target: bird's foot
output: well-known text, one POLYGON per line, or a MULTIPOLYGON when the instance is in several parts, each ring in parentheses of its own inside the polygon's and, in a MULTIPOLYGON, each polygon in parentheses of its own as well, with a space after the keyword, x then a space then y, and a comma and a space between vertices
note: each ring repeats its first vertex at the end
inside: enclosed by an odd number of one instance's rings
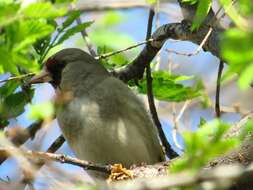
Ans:
POLYGON ((129 179, 133 179, 133 175, 132 171, 127 169, 122 166, 122 164, 115 164, 111 166, 113 167, 112 168, 111 173, 108 179, 107 180, 108 183, 110 183, 114 181, 117 181, 129 179))

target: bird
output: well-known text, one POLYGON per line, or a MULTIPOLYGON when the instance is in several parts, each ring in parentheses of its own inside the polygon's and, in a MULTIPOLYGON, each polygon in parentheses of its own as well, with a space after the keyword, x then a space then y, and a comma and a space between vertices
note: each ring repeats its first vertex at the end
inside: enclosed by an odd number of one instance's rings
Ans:
MULTIPOLYGON (((47 82, 51 84, 60 98, 66 94, 70 94, 69 98, 67 98, 56 112, 56 117, 63 135, 70 147, 78 158, 99 164, 112 164, 119 163, 128 168, 133 165, 150 164, 154 164, 165 160, 165 158, 160 143, 157 130, 154 125, 147 110, 144 105, 137 96, 125 83, 111 75, 99 61, 81 49, 75 48, 67 48, 60 51, 47 59, 44 64, 42 71, 30 79, 29 84, 43 83, 47 82)), ((104 179, 108 176, 95 171, 87 171, 92 177, 104 179)))

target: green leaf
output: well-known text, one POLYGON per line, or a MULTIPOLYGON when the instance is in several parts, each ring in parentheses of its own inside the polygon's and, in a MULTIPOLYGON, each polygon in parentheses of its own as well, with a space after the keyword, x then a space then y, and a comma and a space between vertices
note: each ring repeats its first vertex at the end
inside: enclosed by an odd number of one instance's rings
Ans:
POLYGON ((243 31, 239 29, 231 29, 227 31, 226 31, 222 41, 221 47, 222 53, 223 58, 228 62, 229 67, 227 73, 225 73, 225 76, 228 77, 235 73, 239 74, 239 79, 238 83, 241 89, 245 89, 249 86, 252 81, 253 67, 252 69, 253 51, 253 45, 252 47, 253 39, 253 32, 248 31, 248 32, 243 31))
POLYGON ((188 3, 192 5, 197 3, 199 1, 197 0, 182 0, 183 3, 188 3))
POLYGON ((96 22, 97 29, 99 30, 104 29, 108 29, 108 27, 113 26, 114 26, 121 23, 124 19, 125 17, 121 16, 123 15, 118 13, 120 12, 114 11, 110 11, 104 15, 101 19, 96 22))
POLYGON ((1 98, 5 98, 13 93, 17 88, 19 84, 17 81, 10 81, 6 82, 3 86, 0 87, 0 96, 1 98))
POLYGON ((1 134, 1 130, 6 126, 9 124, 8 120, 2 119, 0 117, 0 132, 1 134))
POLYGON ((239 139, 243 141, 248 135, 252 135, 253 131, 253 119, 250 120, 245 124, 244 125, 242 128, 242 129, 239 136, 241 138, 239 139))
POLYGON ((51 3, 47 2, 35 2, 37 3, 32 3, 30 4, 22 10, 23 14, 28 17, 33 18, 54 18, 65 15, 67 11, 68 10, 64 8, 54 7, 51 3))
MULTIPOLYGON (((90 38, 93 43, 100 47, 104 47, 114 49, 120 49, 123 47, 127 47, 133 45, 135 41, 129 36, 125 34, 119 34, 114 32, 108 31, 106 28, 105 30, 99 29, 101 30, 96 30, 92 33, 90 34, 90 38), (112 39, 114 40, 111 40, 112 39)), ((109 51, 105 51, 103 52, 107 52, 109 51)))
POLYGON ((2 27, 11 23, 15 21, 19 17, 17 13, 20 7, 20 4, 16 3, 12 3, 8 4, 4 3, 0 3, 0 27, 2 27))
POLYGON ((70 37, 77 33, 78 33, 82 31, 88 27, 94 22, 92 21, 90 22, 86 22, 75 26, 67 30, 60 38, 55 45, 58 45, 62 43, 70 37))
POLYGON ((49 102, 40 104, 32 105, 31 104, 30 109, 29 118, 37 120, 40 119, 49 119, 53 117, 55 111, 54 110, 54 106, 52 102, 49 102))
POLYGON ((0 118, 3 119, 7 119, 14 118, 23 113, 24 112, 24 108, 28 101, 30 101, 29 95, 25 92, 19 92, 12 94, 4 98, 5 97, 0 97, 0 118))
POLYGON ((61 30, 65 29, 66 28, 72 24, 79 16, 80 18, 80 11, 72 11, 68 16, 66 20, 63 22, 61 30))
POLYGON ((56 3, 60 4, 67 3, 67 4, 72 3, 76 3, 77 0, 56 0, 56 3))
POLYGON ((0 45, 0 58, 1 56, 0 65, 2 66, 4 74, 8 72, 14 75, 19 75, 19 73, 15 64, 14 64, 12 52, 9 51, 5 48, 7 47, 1 47, 0 45))
POLYGON ((213 0, 199 0, 198 3, 197 9, 195 15, 195 17, 194 17, 191 29, 192 31, 197 30, 205 19, 209 12, 211 7, 212 1, 213 0))
POLYGON ((200 117, 200 121, 198 126, 199 128, 204 126, 207 122, 203 117, 200 117))
POLYGON ((185 153, 182 158, 176 160, 172 164, 170 171, 175 172, 186 170, 193 171, 193 172, 198 170, 204 166, 211 160, 216 157, 224 154, 228 151, 233 149, 240 143, 239 139, 233 138, 225 138, 223 137, 225 133, 230 127, 226 124, 222 123, 215 119, 213 122, 207 123, 202 127, 195 132, 189 131, 184 132, 183 135, 185 146, 185 153))
MULTIPOLYGON (((177 81, 181 81, 184 79, 188 80, 189 79, 193 77, 183 76, 178 76, 172 75, 167 72, 163 71, 157 71, 159 72, 154 72, 152 73, 153 79, 153 93, 156 99, 168 101, 172 101, 179 102, 194 98, 201 95, 200 90, 200 89, 189 87, 185 87, 184 85, 176 83, 177 81)), ((145 94, 147 92, 146 85, 146 79, 144 79, 139 82, 138 91, 145 94)))
POLYGON ((251 83, 253 80, 253 63, 249 63, 251 64, 242 72, 238 81, 239 85, 239 87, 243 90, 245 90, 249 88, 251 84, 251 83))
MULTIPOLYGON (((101 64, 107 68, 108 69, 115 69, 123 66, 129 63, 126 56, 122 53, 121 54, 117 54, 113 56, 111 56, 107 59, 103 59, 99 60, 101 64)), ((114 49, 112 48, 110 48, 106 46, 107 47, 98 47, 97 52, 99 55, 110 52, 114 51, 114 49)))
MULTIPOLYGON (((220 2, 225 10, 225 11, 233 21, 240 29, 245 30, 243 29, 248 28, 248 23, 240 14, 236 7, 236 6, 233 5, 233 1, 229 0, 220 0, 220 2)), ((250 5, 252 3, 251 1, 250 5)))
POLYGON ((15 43, 16 43, 16 45, 14 49, 16 52, 21 50, 36 42, 37 40, 46 36, 54 31, 54 27, 53 26, 46 23, 46 22, 35 20, 27 20, 20 23, 19 32, 17 35, 15 43))
POLYGON ((148 4, 150 4, 151 5, 156 3, 158 1, 156 0, 146 0, 148 4))

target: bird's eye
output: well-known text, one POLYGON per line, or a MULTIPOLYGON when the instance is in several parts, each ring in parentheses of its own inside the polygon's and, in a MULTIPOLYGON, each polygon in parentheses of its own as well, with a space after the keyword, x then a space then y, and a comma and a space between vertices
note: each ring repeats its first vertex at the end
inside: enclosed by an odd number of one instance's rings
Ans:
POLYGON ((53 58, 49 58, 46 62, 45 65, 47 69, 52 70, 56 70, 53 68, 58 67, 58 61, 57 60, 53 58))
POLYGON ((59 86, 59 85, 61 81, 61 77, 62 71, 66 65, 66 62, 62 60, 54 59, 56 58, 52 57, 48 59, 45 64, 46 68, 46 69, 50 74, 52 77, 52 81, 50 83, 55 87, 59 86))

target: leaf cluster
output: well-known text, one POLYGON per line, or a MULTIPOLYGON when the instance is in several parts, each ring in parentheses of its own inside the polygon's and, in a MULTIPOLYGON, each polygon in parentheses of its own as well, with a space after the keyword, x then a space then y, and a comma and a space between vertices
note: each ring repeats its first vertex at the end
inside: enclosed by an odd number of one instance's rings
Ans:
MULTIPOLYGON (((83 30, 92 24, 92 22, 87 22, 75 25, 74 24, 75 20, 81 15, 78 11, 67 13, 67 7, 60 3, 53 4, 49 2, 43 2, 31 3, 25 6, 18 1, 0 1, 0 8, 0 74, 9 74, 5 76, 18 76, 24 74, 38 71, 42 66, 42 64, 48 54, 55 48, 62 44, 66 40, 75 34, 83 30), (58 24, 55 20, 56 18, 66 16, 68 16, 62 24, 58 24)), ((8 124, 8 119, 16 117, 24 112, 25 105, 31 101, 33 90, 22 87, 23 82, 25 81, 21 80, 18 82, 9 81, 0 87, 0 122, 2 127, 8 124)))

